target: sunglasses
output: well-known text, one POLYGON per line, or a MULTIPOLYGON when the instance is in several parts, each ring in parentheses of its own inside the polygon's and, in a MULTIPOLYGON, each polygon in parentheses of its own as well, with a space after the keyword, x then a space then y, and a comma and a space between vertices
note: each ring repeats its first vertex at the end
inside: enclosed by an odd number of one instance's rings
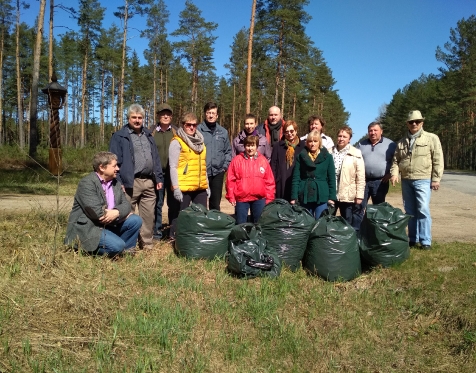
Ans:
POLYGON ((294 130, 287 130, 286 129, 285 134, 289 134, 287 133, 292 134, 296 131, 294 130))
POLYGON ((185 123, 184 126, 187 127, 196 127, 199 125, 196 123, 185 123))
POLYGON ((422 120, 411 120, 413 121, 408 121, 409 124, 418 124, 422 123, 422 120))

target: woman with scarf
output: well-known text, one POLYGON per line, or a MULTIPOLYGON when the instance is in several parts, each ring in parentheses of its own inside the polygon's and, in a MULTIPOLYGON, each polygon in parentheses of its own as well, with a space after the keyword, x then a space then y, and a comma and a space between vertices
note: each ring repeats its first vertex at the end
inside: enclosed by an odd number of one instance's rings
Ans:
POLYGON ((306 141, 306 148, 299 153, 293 173, 292 181, 291 204, 295 204, 297 200, 304 207, 318 220, 322 213, 326 209, 328 204, 333 205, 336 198, 336 185, 335 170, 333 158, 326 148, 322 146, 322 139, 319 131, 313 130, 308 135, 306 141))
MULTIPOLYGON (((207 207, 207 198, 209 194, 206 161, 206 149, 203 136, 197 129, 197 116, 192 113, 188 113, 183 116, 182 125, 177 131, 170 144, 169 151, 169 163, 170 169, 171 187, 175 199, 180 202, 180 211, 188 207, 192 202, 207 207)), ((171 239, 175 240, 176 218, 171 225, 170 235, 171 239)))
POLYGON ((276 198, 279 198, 291 201, 292 176, 296 158, 301 151, 305 148, 305 143, 299 139, 297 132, 298 127, 295 121, 290 120, 285 123, 284 134, 284 139, 278 142, 273 148, 270 164, 275 179, 276 189, 276 198))
POLYGON ((339 209, 340 213, 355 230, 359 230, 363 214, 361 204, 364 197, 365 183, 365 167, 363 158, 360 150, 350 145, 350 140, 352 136, 352 128, 345 126, 338 130, 337 143, 332 150, 332 154, 336 171, 337 193, 337 200, 336 207, 339 209))
POLYGON ((251 135, 260 137, 259 138, 258 152, 264 156, 269 162, 271 155, 272 150, 270 145, 265 135, 261 134, 260 135, 256 129, 257 125, 256 117, 252 114, 247 114, 245 117, 245 121, 244 128, 233 141, 232 148, 232 158, 236 157, 236 156, 245 152, 245 148, 244 143, 245 138, 251 135))

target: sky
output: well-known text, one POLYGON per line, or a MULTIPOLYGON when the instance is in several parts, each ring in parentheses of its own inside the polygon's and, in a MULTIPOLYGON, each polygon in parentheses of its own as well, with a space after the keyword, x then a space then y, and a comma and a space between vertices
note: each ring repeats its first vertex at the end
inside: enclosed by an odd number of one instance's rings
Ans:
MULTIPOLYGON (((366 133, 368 124, 376 118, 382 105, 390 102, 395 92, 423 74, 438 74, 438 67, 445 67, 435 59, 436 48, 448 42, 451 28, 456 28, 458 21, 476 14, 476 0, 310 0, 306 10, 313 18, 306 26, 306 31, 316 47, 321 50, 336 82, 335 86, 350 116, 348 123, 353 130, 356 141, 366 133)), ((250 26, 252 0, 192 0, 201 11, 205 21, 217 23, 214 59, 217 75, 226 77, 227 71, 223 65, 229 62, 230 47, 236 34, 241 28, 250 26)), ((138 30, 145 28, 145 18, 137 16, 131 19, 128 46, 136 50, 141 57, 148 41, 140 38, 138 30)), ((185 8, 185 0, 164 0, 170 13, 168 28, 170 33, 178 28, 179 13, 185 8)), ((77 29, 76 22, 59 9, 55 14, 55 36, 64 33, 68 28, 77 29)), ((107 7, 103 27, 107 27, 113 22, 120 26, 119 21, 112 13, 123 3, 119 0, 101 0, 102 6, 107 7)), ((22 20, 32 25, 38 12, 39 4, 37 0, 30 2, 31 8, 22 12, 22 20)), ((78 8, 78 0, 55 0, 55 4, 78 8)), ((45 30, 48 30, 48 8, 45 17, 45 30)))

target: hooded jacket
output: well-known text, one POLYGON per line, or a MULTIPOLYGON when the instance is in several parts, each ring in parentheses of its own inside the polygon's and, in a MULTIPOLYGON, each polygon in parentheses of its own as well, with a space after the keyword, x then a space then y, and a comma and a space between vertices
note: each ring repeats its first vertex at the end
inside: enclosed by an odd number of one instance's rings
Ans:
POLYGON ((273 174, 269 163, 265 157, 258 153, 253 157, 248 157, 245 153, 241 153, 233 159, 228 170, 226 182, 226 199, 231 202, 249 202, 265 198, 267 203, 271 202, 274 198, 275 194, 275 184, 273 174))

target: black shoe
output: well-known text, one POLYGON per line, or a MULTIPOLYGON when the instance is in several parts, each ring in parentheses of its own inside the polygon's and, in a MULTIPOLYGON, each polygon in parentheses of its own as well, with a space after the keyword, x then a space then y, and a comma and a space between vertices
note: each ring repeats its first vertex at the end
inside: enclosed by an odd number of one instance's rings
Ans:
POLYGON ((431 245, 422 245, 421 248, 421 250, 431 250, 431 245))
POLYGON ((414 247, 418 246, 418 243, 410 241, 409 243, 409 247, 413 248, 414 247))

